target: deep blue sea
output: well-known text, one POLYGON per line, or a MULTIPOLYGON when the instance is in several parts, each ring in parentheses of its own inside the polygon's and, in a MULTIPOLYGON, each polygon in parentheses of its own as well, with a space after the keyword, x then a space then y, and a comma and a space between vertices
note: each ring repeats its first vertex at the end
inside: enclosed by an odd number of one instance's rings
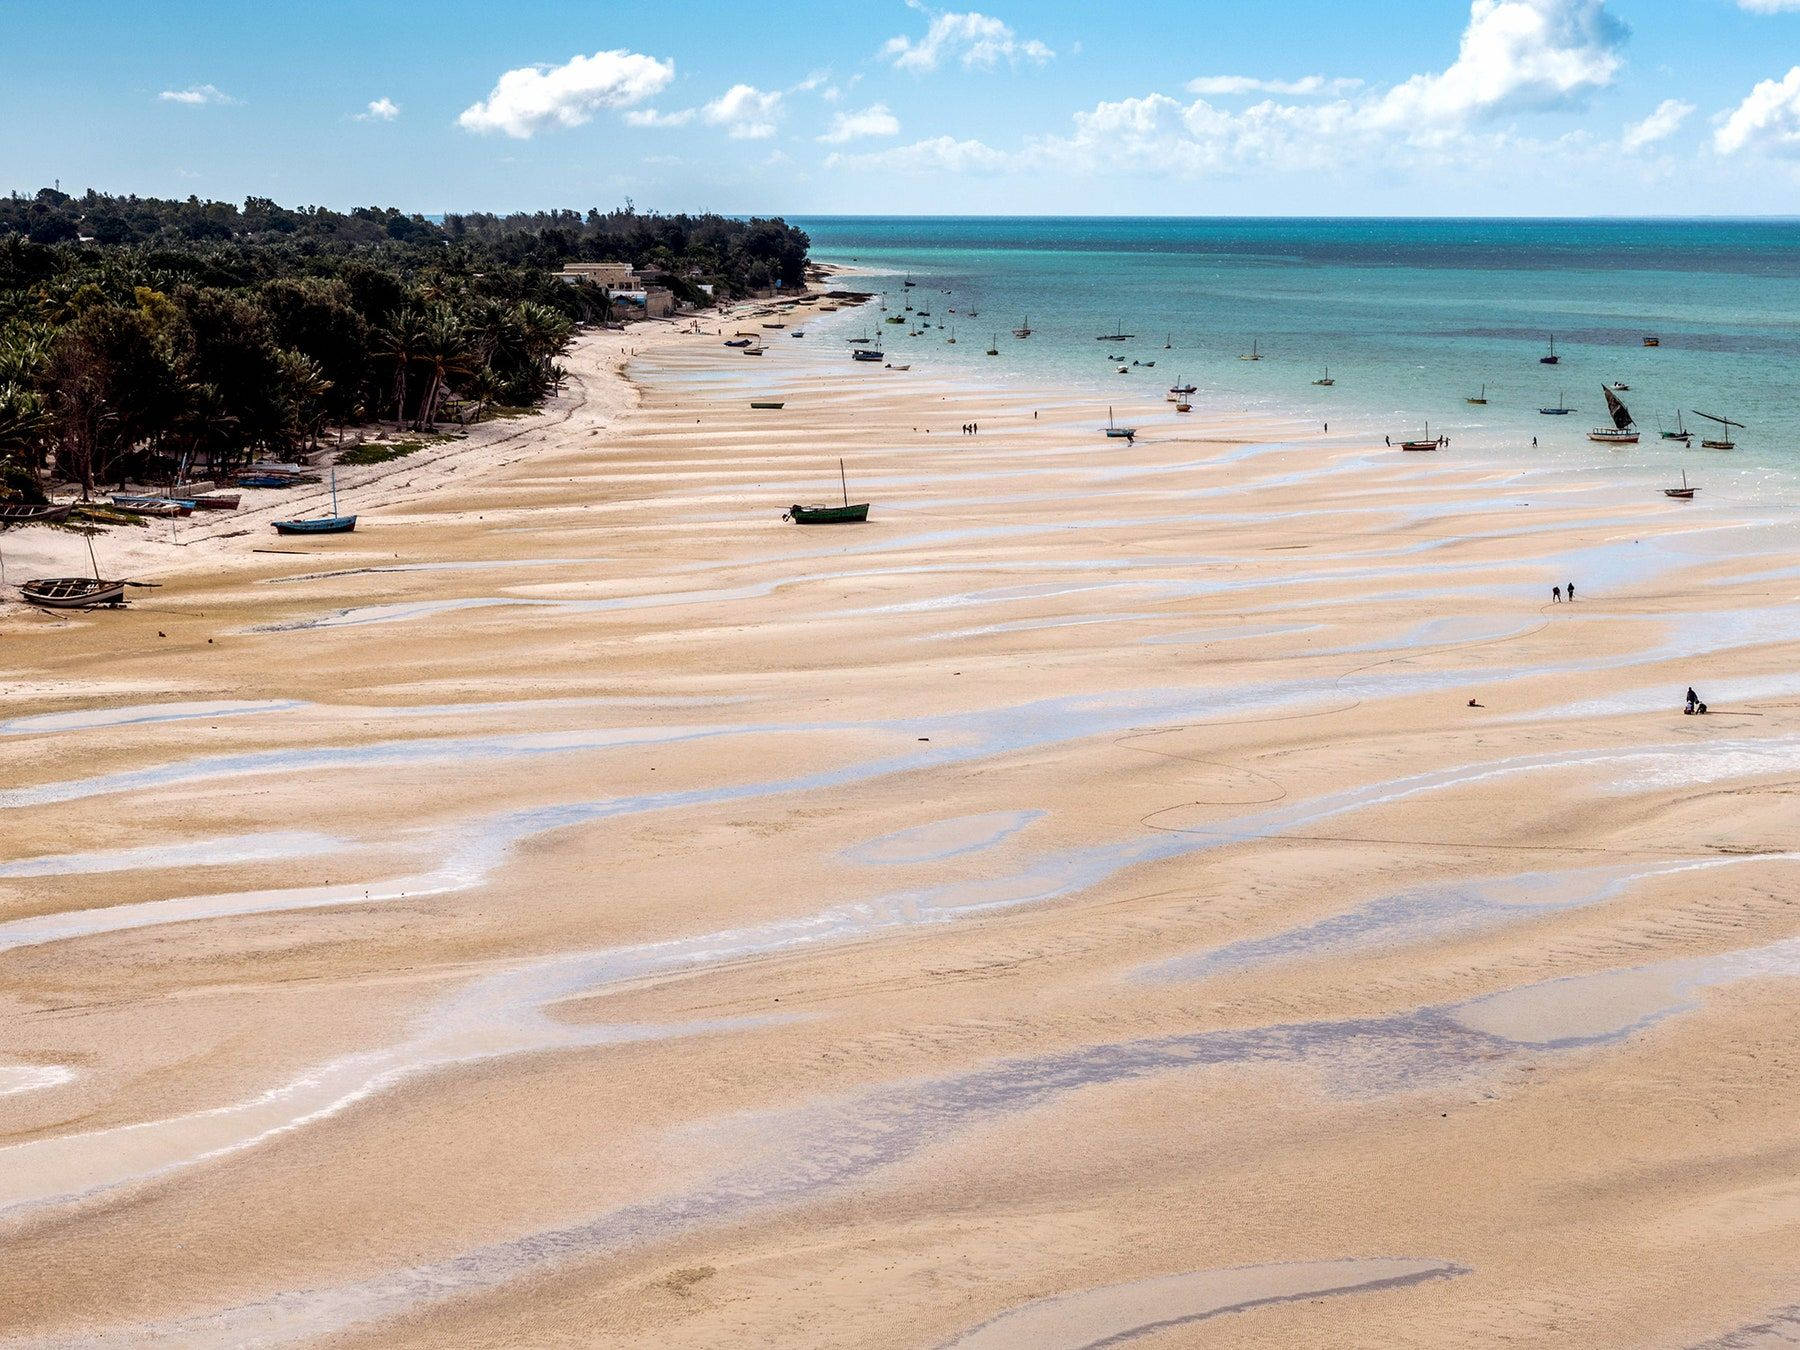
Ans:
POLYGON ((998 373, 1112 397, 1157 398, 1175 380, 1199 386, 1198 402, 1331 419, 1341 429, 1409 437, 1428 423, 1460 445, 1527 452, 1535 435, 1548 462, 1689 470, 1744 487, 1800 483, 1800 220, 1583 220, 799 217, 818 259, 864 270, 856 285, 885 292, 889 310, 930 309, 932 328, 875 324, 871 311, 854 318, 915 369, 998 373), (1711 430, 1694 408, 1740 420, 1735 453, 1683 451, 1656 434, 1680 414, 1689 428, 1711 430), (1601 385, 1619 381, 1645 439, 1626 451, 1594 446, 1584 433, 1606 419, 1601 385), (1009 333, 1028 316, 1034 336, 1021 342, 1009 333), (1578 410, 1561 418, 1536 411, 1560 403, 1578 410), (1539 364, 1554 337, 1560 365, 1539 364), (1095 341, 1114 331, 1136 334, 1127 341, 1095 341), (1264 360, 1240 361, 1254 341, 1264 360), (1335 386, 1312 385, 1328 371, 1335 386), (1485 407, 1464 401, 1485 391, 1485 407))

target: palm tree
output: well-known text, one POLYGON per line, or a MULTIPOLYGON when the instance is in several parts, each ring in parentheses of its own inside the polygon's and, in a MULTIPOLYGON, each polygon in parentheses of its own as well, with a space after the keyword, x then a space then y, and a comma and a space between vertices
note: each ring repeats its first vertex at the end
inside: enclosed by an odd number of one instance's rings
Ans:
POLYGON ((372 353, 378 361, 392 365, 394 371, 393 388, 396 427, 404 422, 410 369, 420 358, 424 342, 424 321, 418 310, 408 307, 400 311, 386 327, 376 330, 372 337, 372 353))
POLYGON ((318 433, 326 415, 325 397, 334 385, 317 361, 297 351, 282 349, 278 354, 288 412, 292 427, 300 440, 309 445, 316 444, 318 433))
POLYGON ((434 424, 437 408, 451 380, 467 377, 472 369, 466 330, 447 306, 439 306, 432 311, 423 328, 419 358, 427 373, 427 383, 416 424, 419 429, 428 429, 434 424))

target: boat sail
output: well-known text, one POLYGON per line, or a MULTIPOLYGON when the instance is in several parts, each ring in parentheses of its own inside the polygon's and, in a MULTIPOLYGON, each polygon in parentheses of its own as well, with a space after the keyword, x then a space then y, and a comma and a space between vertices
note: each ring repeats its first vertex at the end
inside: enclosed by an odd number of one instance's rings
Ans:
POLYGON ((1637 444, 1639 437, 1632 416, 1626 406, 1613 390, 1603 385, 1602 389, 1613 425, 1609 427, 1598 427, 1590 430, 1588 437, 1591 441, 1608 444, 1637 444))
POLYGON ((1682 420, 1682 415, 1678 409, 1677 414, 1677 428, 1672 431, 1665 429, 1660 430, 1661 439, 1672 441, 1676 441, 1686 445, 1691 443, 1692 433, 1686 430, 1682 420))
POLYGON ((1702 438, 1701 446, 1708 449, 1727 450, 1735 449, 1735 443, 1731 438, 1730 429, 1735 426, 1741 429, 1745 424, 1734 421, 1727 416, 1720 416, 1708 414, 1695 409, 1696 415, 1719 424, 1722 429, 1711 438, 1702 438))

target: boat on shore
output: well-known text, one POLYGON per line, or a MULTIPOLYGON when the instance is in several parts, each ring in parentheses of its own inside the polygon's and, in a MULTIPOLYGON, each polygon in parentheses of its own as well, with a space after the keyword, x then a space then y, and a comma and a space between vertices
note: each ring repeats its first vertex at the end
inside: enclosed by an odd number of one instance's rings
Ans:
POLYGON ((59 609, 80 609, 122 605, 126 581, 84 577, 30 579, 19 586, 21 599, 40 608, 59 609))
POLYGON ((1171 386, 1166 399, 1171 402, 1178 402, 1183 400, 1188 396, 1197 391, 1197 387, 1190 383, 1171 386))
POLYGON ((752 409, 777 410, 784 408, 786 402, 782 401, 753 401, 749 402, 752 409))
POLYGON ((28 505, 13 503, 0 503, 0 529, 22 525, 59 523, 67 519, 73 509, 71 504, 28 505))
MULTIPOLYGON (((1116 425, 1114 421, 1113 410, 1109 405, 1109 414, 1107 427, 1103 430, 1106 438, 1125 439, 1129 442, 1133 442, 1137 433, 1137 428, 1116 425)), ((1121 367, 1121 371, 1127 368, 1121 367)))
POLYGON ((328 516, 271 522, 273 527, 279 535, 311 535, 349 533, 354 531, 357 521, 357 515, 342 516, 338 514, 334 467, 331 478, 332 513, 328 516))
POLYGON ((723 343, 724 347, 741 349, 750 347, 755 339, 744 338, 742 339, 734 339, 728 340, 723 343))
POLYGON ((1685 468, 1682 472, 1682 485, 1678 487, 1670 487, 1662 489, 1665 497, 1682 500, 1691 500, 1698 489, 1688 484, 1685 474, 1685 468))
POLYGON ((275 489, 293 487, 298 481, 298 476, 289 474, 257 473, 238 474, 234 480, 235 485, 242 488, 265 489, 275 489))
POLYGON ((1421 438, 1402 441, 1400 447, 1403 451, 1412 452, 1429 452, 1441 449, 1443 440, 1441 436, 1433 438, 1429 430, 1429 423, 1427 422, 1424 429, 1424 434, 1421 438))
POLYGON ((1706 414, 1695 409, 1696 415, 1718 424, 1721 429, 1710 438, 1702 437, 1701 448, 1719 450, 1732 450, 1736 448, 1735 443, 1731 438, 1731 427, 1743 429, 1744 424, 1734 421, 1727 416, 1706 414))
POLYGON ((1556 353, 1554 336, 1549 337, 1548 353, 1538 359, 1540 364, 1551 365, 1556 365, 1560 363, 1560 356, 1556 353))
POLYGON ((1610 387, 1601 386, 1613 424, 1611 427, 1595 427, 1588 432, 1588 439, 1594 442, 1613 445, 1636 444, 1639 440, 1639 435, 1629 410, 1610 387))
POLYGON ((870 507, 869 503, 849 503, 844 461, 840 458, 840 478, 843 501, 841 505, 792 505, 784 515, 785 519, 797 524, 829 524, 866 522, 870 507))
POLYGON ((114 507, 139 514, 163 517, 187 516, 197 508, 197 501, 190 499, 181 499, 143 494, 112 494, 109 499, 114 507))

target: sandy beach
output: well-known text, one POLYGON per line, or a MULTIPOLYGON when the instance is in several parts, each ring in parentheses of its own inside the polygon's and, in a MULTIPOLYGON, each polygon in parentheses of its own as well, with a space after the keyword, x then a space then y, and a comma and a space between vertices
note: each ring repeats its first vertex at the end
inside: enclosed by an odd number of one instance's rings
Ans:
MULTIPOLYGON (((852 363, 829 323, 748 360, 719 341, 751 317, 580 337, 566 388, 540 412, 338 480, 355 535, 279 541, 267 522, 317 501, 249 493, 242 512, 101 537, 102 570, 158 582, 123 611, 56 616, 0 604, 0 812, 0 1344, 42 1346, 1377 1346, 1766 1346, 1800 1339, 1800 1196, 1792 1120, 1800 1079, 1795 763, 1800 762, 1799 577, 1786 518, 1449 452, 1413 456, 1300 419, 1176 413, 1149 376, 1113 399, 1137 440, 1109 440, 1095 399, 852 363), (839 457, 866 526, 784 524, 789 504, 837 500, 839 457), (1691 684, 1713 712, 1681 714, 1691 684)), ((80 536, 39 527, 0 535, 8 580, 84 567, 80 536)))

